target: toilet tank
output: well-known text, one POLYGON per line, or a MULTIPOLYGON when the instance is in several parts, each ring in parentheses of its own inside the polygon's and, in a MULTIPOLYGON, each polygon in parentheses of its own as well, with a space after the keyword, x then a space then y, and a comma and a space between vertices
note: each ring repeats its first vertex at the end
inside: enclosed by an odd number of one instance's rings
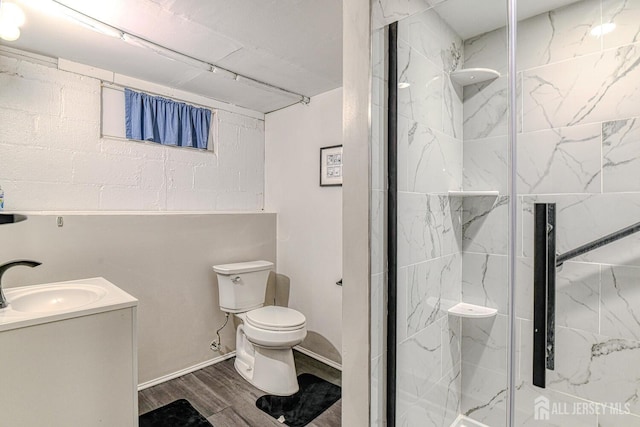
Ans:
POLYGON ((273 267, 273 263, 266 261, 253 261, 213 266, 214 271, 217 272, 219 296, 219 303, 222 311, 233 313, 240 313, 249 311, 264 306, 267 283, 270 271, 273 267))

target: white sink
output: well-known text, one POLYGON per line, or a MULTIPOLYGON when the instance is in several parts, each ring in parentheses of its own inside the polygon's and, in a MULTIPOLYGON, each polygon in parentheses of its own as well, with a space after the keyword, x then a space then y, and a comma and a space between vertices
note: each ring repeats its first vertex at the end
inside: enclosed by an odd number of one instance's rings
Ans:
POLYGON ((137 300, 107 280, 101 277, 97 277, 70 281, 8 288, 3 291, 9 304, 6 308, 0 310, 0 332, 78 317, 131 307, 137 306, 137 300))
POLYGON ((10 305, 13 310, 21 312, 34 313, 44 313, 53 312, 78 308, 98 301, 106 295, 106 291, 102 287, 79 283, 71 285, 40 286, 30 290, 26 289, 22 292, 14 294, 9 300, 10 305))

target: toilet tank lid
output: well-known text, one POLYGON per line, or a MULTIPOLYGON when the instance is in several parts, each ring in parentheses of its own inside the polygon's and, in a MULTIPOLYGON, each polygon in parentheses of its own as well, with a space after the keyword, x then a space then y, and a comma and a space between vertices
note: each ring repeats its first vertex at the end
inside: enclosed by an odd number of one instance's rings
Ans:
POLYGON ((259 261, 255 261, 235 263, 230 264, 218 265, 213 266, 213 270, 217 273, 227 275, 245 273, 266 270, 268 270, 272 268, 274 264, 268 261, 261 260, 259 261))

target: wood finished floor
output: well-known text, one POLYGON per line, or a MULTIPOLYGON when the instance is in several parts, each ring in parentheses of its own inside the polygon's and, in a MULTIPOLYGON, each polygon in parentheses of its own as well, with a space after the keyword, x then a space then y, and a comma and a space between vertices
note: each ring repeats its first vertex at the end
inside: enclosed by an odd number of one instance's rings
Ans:
MULTIPOLYGON (((235 358, 216 364, 139 392, 139 413, 143 414, 178 399, 186 399, 215 427, 262 427, 275 426, 282 427, 283 425, 256 407, 255 403, 258 398, 266 393, 252 386, 237 373, 233 365, 235 358)), ((297 374, 310 373, 341 386, 341 375, 339 371, 294 350, 297 374)), ((339 427, 341 423, 341 399, 307 426, 312 427, 339 427)))

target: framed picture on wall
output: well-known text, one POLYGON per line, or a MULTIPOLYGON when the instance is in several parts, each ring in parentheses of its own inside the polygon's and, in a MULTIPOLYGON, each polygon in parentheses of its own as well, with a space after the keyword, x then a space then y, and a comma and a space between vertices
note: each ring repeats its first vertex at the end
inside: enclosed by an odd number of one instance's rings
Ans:
POLYGON ((320 186, 341 186, 343 180, 342 145, 336 145, 334 146, 322 147, 320 150, 320 186))

